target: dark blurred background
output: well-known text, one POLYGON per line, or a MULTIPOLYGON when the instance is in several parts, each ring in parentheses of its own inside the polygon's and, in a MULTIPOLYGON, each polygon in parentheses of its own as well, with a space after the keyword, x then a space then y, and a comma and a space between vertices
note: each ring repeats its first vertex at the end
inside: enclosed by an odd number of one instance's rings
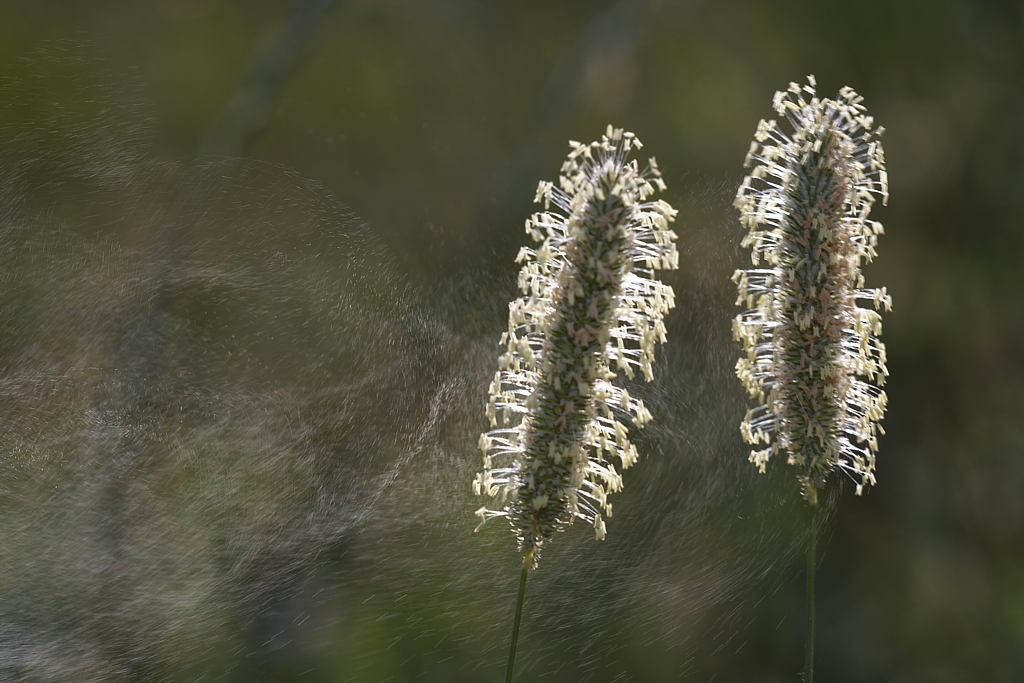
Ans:
POLYGON ((496 522, 474 536, 472 480, 487 383, 492 375, 536 182, 555 179, 569 139, 591 141, 610 123, 634 131, 658 160, 679 215, 680 271, 666 275, 679 300, 652 384, 636 387, 655 415, 602 544, 577 527, 555 540, 528 586, 517 681, 789 681, 801 678, 804 508, 784 466, 758 477, 736 429, 747 403, 732 370, 733 270, 747 262, 732 201, 756 122, 770 115, 773 92, 814 73, 823 97, 848 84, 861 94, 884 134, 891 200, 871 214, 887 227, 866 285, 888 287, 895 309, 883 319, 891 376, 875 487, 860 499, 839 480, 831 491, 818 571, 818 677, 821 681, 928 683, 1024 680, 1024 458, 1021 273, 1024 251, 1024 3, 975 0, 831 1, 654 0, 578 1, 367 0, 40 2, 0 4, 0 681, 499 681, 502 676, 519 562, 511 535, 496 522))

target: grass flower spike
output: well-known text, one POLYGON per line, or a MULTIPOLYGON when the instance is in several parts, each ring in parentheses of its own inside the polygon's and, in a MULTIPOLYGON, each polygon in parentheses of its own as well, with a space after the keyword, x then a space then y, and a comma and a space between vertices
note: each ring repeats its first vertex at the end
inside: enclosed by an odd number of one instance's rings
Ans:
POLYGON ((497 509, 480 508, 481 524, 491 517, 507 517, 523 551, 536 563, 542 544, 577 518, 592 525, 599 540, 606 535, 605 518, 613 515, 608 495, 622 488, 621 472, 638 460, 637 450, 629 439, 628 422, 641 428, 651 417, 643 402, 610 382, 619 372, 631 378, 638 372, 651 380, 655 343, 665 341, 664 315, 675 304, 672 288, 654 279, 654 270, 678 268, 675 234, 668 226, 677 213, 667 202, 650 200, 655 191, 665 187, 653 157, 642 171, 629 154, 642 146, 633 134, 609 127, 601 141, 585 145, 573 141, 557 187, 541 181, 535 199, 546 209, 527 220, 526 229, 540 247, 522 249, 516 261, 524 263, 518 279, 522 297, 510 303, 509 328, 501 339, 506 348, 492 384, 486 410, 492 429, 479 438, 485 466, 474 482, 475 493, 491 497, 497 509))
POLYGON ((739 189, 735 204, 748 231, 742 246, 751 247, 754 268, 736 271, 733 277, 738 286, 737 304, 747 309, 734 319, 734 337, 744 343, 745 352, 735 371, 758 406, 748 412, 740 428, 747 443, 765 446, 750 453, 750 459, 763 473, 769 460, 781 452, 796 469, 805 499, 814 506, 828 475, 838 467, 857 479, 857 494, 874 482, 875 454, 887 397, 882 389, 887 373, 879 310, 892 306, 885 289, 865 289, 860 266, 874 257, 881 224, 867 219, 876 197, 888 198, 884 156, 871 120, 855 91, 844 87, 836 100, 817 98, 813 76, 805 86, 790 84, 788 91, 775 94, 774 108, 792 127, 791 135, 782 131, 774 120, 760 122, 746 164, 754 167, 739 189))

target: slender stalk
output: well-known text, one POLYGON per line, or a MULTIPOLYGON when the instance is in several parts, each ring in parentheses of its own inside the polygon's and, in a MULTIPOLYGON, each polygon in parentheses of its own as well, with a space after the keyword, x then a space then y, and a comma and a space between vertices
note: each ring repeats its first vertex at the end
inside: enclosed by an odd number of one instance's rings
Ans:
POLYGON ((814 596, 815 592, 817 506, 811 505, 810 523, 808 533, 807 574, 806 602, 807 618, 805 664, 805 672, 804 679, 805 683, 813 683, 815 604, 814 596))
POLYGON ((534 548, 532 547, 525 553, 524 557, 520 580, 513 628, 507 665, 507 669, 505 683, 511 683, 513 678, 514 663, 521 620, 522 610, 524 599, 526 582, 531 565, 534 548))

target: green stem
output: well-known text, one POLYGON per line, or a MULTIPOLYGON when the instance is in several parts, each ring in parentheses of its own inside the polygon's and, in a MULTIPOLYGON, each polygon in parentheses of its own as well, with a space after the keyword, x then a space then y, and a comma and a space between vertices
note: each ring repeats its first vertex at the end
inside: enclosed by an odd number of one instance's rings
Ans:
POLYGON ((807 617, 805 664, 805 672, 804 679, 805 683, 813 683, 814 638, 815 608, 814 604, 816 557, 816 530, 817 506, 812 504, 808 537, 806 603, 807 617))
POLYGON ((534 549, 531 547, 526 553, 524 557, 519 586, 513 629, 512 633, 506 673, 505 683, 512 683, 515 657, 519 632, 527 578, 531 566, 534 549))

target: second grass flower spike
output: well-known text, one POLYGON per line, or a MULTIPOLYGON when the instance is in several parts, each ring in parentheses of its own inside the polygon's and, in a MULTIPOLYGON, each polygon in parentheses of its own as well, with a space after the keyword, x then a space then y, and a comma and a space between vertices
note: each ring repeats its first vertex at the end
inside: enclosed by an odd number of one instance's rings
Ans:
POLYGON ((775 96, 774 109, 793 129, 788 135, 774 121, 760 121, 745 164, 754 168, 739 189, 735 204, 748 231, 742 245, 752 249, 753 269, 737 270, 733 277, 738 287, 738 304, 746 310, 734 320, 733 333, 746 349, 735 369, 757 406, 747 414, 740 428, 747 443, 763 446, 750 452, 750 460, 763 472, 769 460, 780 453, 796 468, 804 497, 813 506, 829 474, 838 467, 856 479, 858 494, 874 481, 876 438, 885 407, 886 352, 881 340, 881 309, 890 309, 891 301, 885 289, 865 289, 860 266, 873 258, 882 225, 867 218, 876 197, 889 198, 883 152, 871 117, 866 115, 861 96, 844 87, 836 100, 817 98, 813 76, 804 87, 794 83, 775 96))

